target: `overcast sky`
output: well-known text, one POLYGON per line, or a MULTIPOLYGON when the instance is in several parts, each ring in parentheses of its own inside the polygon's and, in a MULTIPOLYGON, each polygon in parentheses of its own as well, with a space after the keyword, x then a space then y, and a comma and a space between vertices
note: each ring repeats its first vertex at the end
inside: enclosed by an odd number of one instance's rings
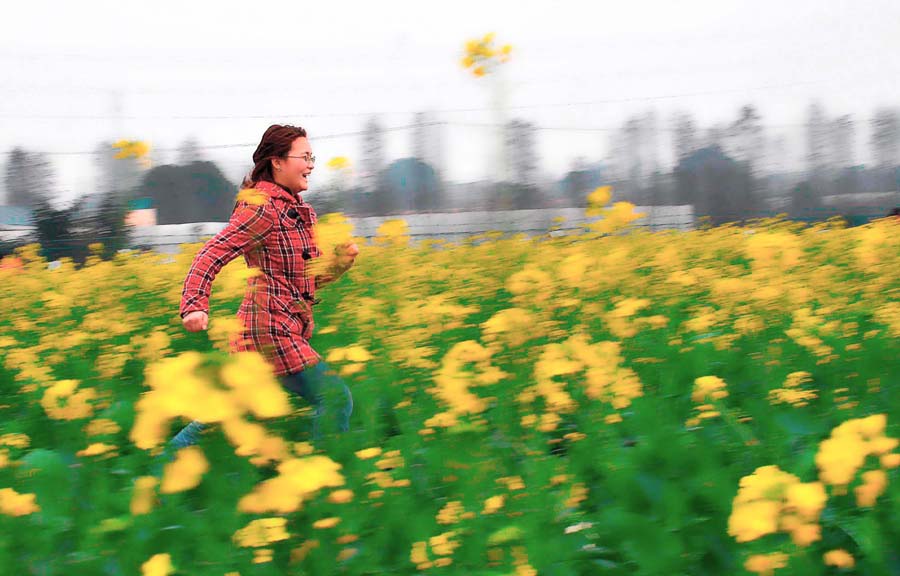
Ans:
MULTIPOLYGON (((791 145, 787 165, 800 165, 804 115, 811 100, 818 97, 830 115, 853 114, 859 126, 859 161, 867 161, 868 120, 876 106, 900 106, 900 3, 896 0, 653 0, 564 2, 515 0, 289 2, 165 1, 135 3, 82 0, 66 3, 30 0, 3 4, 4 31, 0 38, 0 154, 17 145, 53 154, 62 199, 90 191, 95 178, 91 156, 55 154, 93 150, 101 138, 143 138, 159 149, 174 148, 191 135, 207 146, 256 143, 270 122, 302 124, 308 130, 315 153, 323 160, 339 154, 358 160, 358 136, 325 137, 359 130, 368 113, 379 112, 386 127, 409 125, 416 110, 436 109, 451 126, 445 127, 447 176, 455 180, 477 180, 487 175, 486 129, 470 125, 490 122, 488 89, 459 66, 464 41, 493 30, 499 42, 513 44, 513 57, 507 66, 512 114, 546 127, 615 128, 631 114, 654 109, 664 127, 679 109, 693 113, 701 126, 734 119, 741 104, 756 103, 770 134, 785 133, 791 145)), ((544 172, 561 175, 577 156, 600 161, 607 153, 610 135, 607 131, 539 131, 538 150, 544 172)), ((254 146, 205 150, 233 179, 247 169, 254 146)), ((410 131, 390 132, 388 159, 410 155, 410 131)), ((157 160, 175 158, 162 150, 157 160)), ((663 140, 663 160, 671 153, 663 140)))

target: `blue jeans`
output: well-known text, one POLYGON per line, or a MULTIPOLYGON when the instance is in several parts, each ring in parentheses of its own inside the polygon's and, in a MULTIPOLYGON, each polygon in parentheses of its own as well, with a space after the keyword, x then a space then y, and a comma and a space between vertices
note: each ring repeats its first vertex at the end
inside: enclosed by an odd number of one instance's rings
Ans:
MULTIPOLYGON (((312 434, 313 440, 320 440, 323 430, 322 422, 327 433, 348 431, 350 417, 353 407, 352 395, 348 387, 341 377, 336 374, 325 374, 331 368, 321 359, 318 363, 301 371, 278 377, 282 384, 288 391, 303 398, 314 407, 312 434)), ((170 440, 170 445, 178 449, 198 443, 200 433, 207 425, 197 421, 192 421, 170 440)))

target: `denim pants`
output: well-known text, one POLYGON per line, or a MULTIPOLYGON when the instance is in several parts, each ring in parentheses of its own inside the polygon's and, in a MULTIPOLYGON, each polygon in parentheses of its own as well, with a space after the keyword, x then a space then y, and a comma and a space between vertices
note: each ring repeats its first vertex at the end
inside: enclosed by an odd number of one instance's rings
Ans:
MULTIPOLYGON (((326 374, 330 367, 321 359, 318 363, 301 371, 280 376, 279 379, 284 387, 290 392, 301 397, 313 406, 312 438, 317 441, 322 437, 322 433, 346 432, 349 428, 349 421, 353 406, 352 394, 343 379, 336 374, 326 374)), ((177 449, 196 444, 203 429, 208 426, 198 421, 192 421, 170 440, 170 445, 177 449)))

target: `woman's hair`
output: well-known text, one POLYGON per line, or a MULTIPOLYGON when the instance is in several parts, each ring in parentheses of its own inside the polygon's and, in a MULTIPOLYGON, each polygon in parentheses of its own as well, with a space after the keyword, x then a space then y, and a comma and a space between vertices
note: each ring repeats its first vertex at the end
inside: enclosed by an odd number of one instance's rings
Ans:
POLYGON ((275 124, 270 126, 264 133, 258 146, 252 157, 254 165, 249 177, 253 182, 264 181, 274 182, 271 159, 285 157, 289 152, 295 139, 308 136, 305 129, 297 126, 275 124))

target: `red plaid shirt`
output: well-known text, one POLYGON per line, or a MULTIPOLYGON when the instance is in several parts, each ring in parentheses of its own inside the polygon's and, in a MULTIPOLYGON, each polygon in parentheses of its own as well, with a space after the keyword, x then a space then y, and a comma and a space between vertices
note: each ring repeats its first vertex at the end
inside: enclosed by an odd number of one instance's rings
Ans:
POLYGON ((318 218, 311 205, 277 184, 261 181, 252 186, 268 197, 262 205, 255 205, 239 199, 226 227, 206 243, 196 255, 185 280, 180 308, 181 317, 190 312, 200 310, 208 313, 212 283, 222 267, 242 253, 248 267, 257 268, 261 273, 248 279, 247 291, 237 313, 243 324, 243 330, 231 343, 231 351, 257 350, 270 360, 277 375, 297 372, 318 362, 322 357, 309 345, 314 326, 312 306, 315 302, 315 278, 307 271, 307 262, 320 256, 321 252, 314 240, 312 229, 318 218))

